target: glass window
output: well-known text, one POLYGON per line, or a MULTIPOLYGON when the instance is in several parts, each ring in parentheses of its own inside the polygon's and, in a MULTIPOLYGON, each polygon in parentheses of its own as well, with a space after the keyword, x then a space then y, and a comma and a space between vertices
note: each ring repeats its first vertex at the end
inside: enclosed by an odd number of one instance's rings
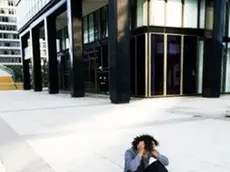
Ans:
POLYGON ((56 44, 57 48, 57 52, 60 52, 61 51, 60 40, 60 31, 57 31, 56 44))
POLYGON ((108 37, 108 7, 106 6, 102 8, 101 11, 101 37, 102 39, 108 37))
POLYGON ((151 1, 150 2, 150 25, 163 26, 165 25, 165 1, 163 0, 153 0, 151 1))
POLYGON ((182 4, 181 0, 168 0, 167 5, 167 15, 166 26, 173 27, 181 27, 182 23, 182 4))
POLYGON ((228 43, 224 43, 222 44, 223 46, 223 53, 221 61, 221 83, 220 92, 223 93, 225 92, 225 88, 226 74, 226 70, 227 62, 226 64, 227 60, 227 51, 226 47, 227 49, 226 44, 228 43))
POLYGON ((198 11, 197 8, 198 10, 198 0, 184 0, 184 27, 189 28, 197 28, 198 11))
POLYGON ((84 34, 84 43, 88 43, 88 18, 86 17, 85 16, 83 20, 84 34))
POLYGON ((62 29, 61 32, 61 42, 62 46, 60 47, 62 47, 62 51, 66 49, 66 36, 65 29, 62 29))
POLYGON ((107 45, 103 45, 102 48, 102 60, 103 68, 108 68, 109 66, 109 58, 108 49, 108 45, 106 44, 107 45))
POLYGON ((137 27, 143 26, 144 22, 143 23, 144 17, 144 4, 145 0, 137 0, 136 10, 137 12, 136 13, 137 27))
POLYGON ((136 45, 138 48, 137 47, 136 58, 136 66, 137 70, 136 75, 137 91, 137 95, 140 96, 145 96, 146 91, 145 87, 146 83, 145 71, 146 67, 145 64, 146 54, 145 49, 146 51, 146 44, 145 46, 146 39, 145 35, 141 35, 136 37, 136 45))
POLYGON ((153 35, 155 34, 151 35, 151 95, 163 95, 164 77, 164 36, 162 35, 153 35))
POLYGON ((228 11, 228 18, 227 16, 226 21, 228 21, 228 37, 230 34, 230 2, 228 2, 228 7, 227 5, 228 11))
POLYGON ((197 77, 197 92, 198 94, 202 94, 203 84, 203 64, 204 48, 204 41, 202 40, 201 39, 198 43, 198 57, 197 70, 197 74, 198 72, 197 77))
POLYGON ((227 50, 225 51, 227 51, 226 62, 226 69, 225 84, 225 92, 229 93, 230 91, 230 45, 228 42, 227 46, 227 50))
POLYGON ((136 2, 133 0, 132 2, 131 0, 130 14, 130 21, 131 29, 135 29, 136 27, 136 2))
POLYGON ((214 0, 210 0, 206 2, 206 10, 205 25, 205 29, 211 30, 213 29, 214 19, 214 0))
POLYGON ((136 39, 134 36, 132 39, 131 37, 130 44, 130 56, 131 72, 131 92, 134 97, 136 94, 136 40, 134 39, 136 39))
POLYGON ((93 13, 89 15, 89 42, 93 42, 94 40, 94 14, 93 13))
POLYGON ((96 11, 94 17, 95 17, 94 26, 95 36, 95 40, 98 40, 100 37, 100 11, 98 11, 100 10, 96 11))

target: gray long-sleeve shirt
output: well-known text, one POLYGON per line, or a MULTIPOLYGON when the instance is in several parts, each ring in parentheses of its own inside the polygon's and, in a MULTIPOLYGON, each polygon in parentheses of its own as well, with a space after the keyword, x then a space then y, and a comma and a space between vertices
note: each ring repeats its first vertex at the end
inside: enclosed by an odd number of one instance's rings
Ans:
MULTIPOLYGON (((132 148, 128 149, 125 153, 125 167, 124 172, 131 171, 131 172, 135 172, 137 170, 141 163, 142 157, 139 156, 134 148, 132 148)), ((163 164, 165 166, 167 166, 169 163, 169 161, 167 157, 163 155, 161 155, 160 152, 157 158, 157 160, 163 164)), ((149 163, 151 156, 150 156, 147 158, 143 159, 145 165, 145 169, 149 164, 149 163)))

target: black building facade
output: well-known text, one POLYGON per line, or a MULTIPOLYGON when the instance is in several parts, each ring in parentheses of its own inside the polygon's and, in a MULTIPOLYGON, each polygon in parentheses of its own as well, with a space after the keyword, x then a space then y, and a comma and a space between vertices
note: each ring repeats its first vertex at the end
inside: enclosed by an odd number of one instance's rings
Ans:
MULTIPOLYGON (((49 93, 56 94, 62 91, 67 91, 74 97, 83 97, 86 92, 101 94, 109 94, 113 103, 128 103, 131 96, 140 97, 174 96, 187 95, 201 95, 205 97, 219 97, 221 93, 230 93, 230 71, 229 20, 229 2, 224 0, 108 0, 102 4, 98 1, 92 2, 68 0, 50 0, 29 20, 23 24, 19 30, 22 50, 28 47, 27 40, 32 40, 32 59, 27 59, 23 52, 24 85, 25 91, 32 88, 36 91, 42 91, 44 76, 43 66, 47 68, 49 93), (47 45, 47 63, 41 63, 39 38, 45 38, 47 45), (30 62, 33 71, 30 75, 29 68, 30 62)), ((18 9, 21 2, 19 0, 18 9)))

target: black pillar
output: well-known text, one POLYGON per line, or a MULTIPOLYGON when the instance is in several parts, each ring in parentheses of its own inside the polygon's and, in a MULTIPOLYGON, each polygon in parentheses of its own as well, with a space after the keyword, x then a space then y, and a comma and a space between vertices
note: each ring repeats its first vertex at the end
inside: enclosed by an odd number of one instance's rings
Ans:
POLYGON ((203 97, 219 97, 220 95, 221 75, 221 61, 223 53, 223 44, 222 46, 223 38, 223 33, 225 25, 224 20, 225 10, 226 0, 215 0, 214 3, 214 23, 213 27, 212 34, 211 36, 205 39, 204 50, 204 61, 203 82, 203 97))
POLYGON ((36 28, 33 28, 31 32, 32 32, 32 46, 33 62, 33 77, 34 91, 42 91, 42 78, 41 67, 40 50, 39 33, 39 27, 34 27, 36 28))
POLYGON ((130 85, 130 47, 129 45, 130 41, 129 18, 129 0, 109 0, 109 47, 110 69, 110 98, 112 103, 129 103, 130 99, 130 90, 131 92, 130 85))
POLYGON ((70 86, 71 96, 74 97, 84 97, 85 93, 84 77, 84 73, 83 52, 83 46, 82 21, 82 0, 67 0, 67 4, 68 24, 68 30, 70 43, 69 47, 70 59, 71 64, 70 65, 70 86))
POLYGON ((25 48, 27 44, 27 40, 26 38, 28 37, 21 37, 21 52, 22 56, 23 68, 23 84, 24 90, 30 90, 31 88, 30 78, 29 65, 29 60, 27 59, 26 61, 25 56, 24 48, 25 48))
POLYGON ((47 36, 48 52, 48 83, 49 93, 52 94, 56 94, 59 92, 58 73, 57 58, 57 54, 56 35, 56 17, 54 16, 49 16, 45 22, 46 22, 46 25, 44 25, 48 28, 45 28, 47 32, 47 36))

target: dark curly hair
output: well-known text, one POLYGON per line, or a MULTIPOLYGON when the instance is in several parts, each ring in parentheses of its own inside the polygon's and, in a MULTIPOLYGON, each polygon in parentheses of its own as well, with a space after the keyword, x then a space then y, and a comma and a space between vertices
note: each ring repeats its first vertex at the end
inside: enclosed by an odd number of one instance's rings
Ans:
POLYGON ((144 141, 145 145, 145 150, 151 152, 153 148, 152 147, 152 142, 154 142, 157 147, 159 144, 159 143, 154 137, 147 134, 145 134, 143 135, 138 136, 135 138, 134 139, 132 143, 133 148, 136 150, 137 150, 137 145, 142 141, 144 141))

